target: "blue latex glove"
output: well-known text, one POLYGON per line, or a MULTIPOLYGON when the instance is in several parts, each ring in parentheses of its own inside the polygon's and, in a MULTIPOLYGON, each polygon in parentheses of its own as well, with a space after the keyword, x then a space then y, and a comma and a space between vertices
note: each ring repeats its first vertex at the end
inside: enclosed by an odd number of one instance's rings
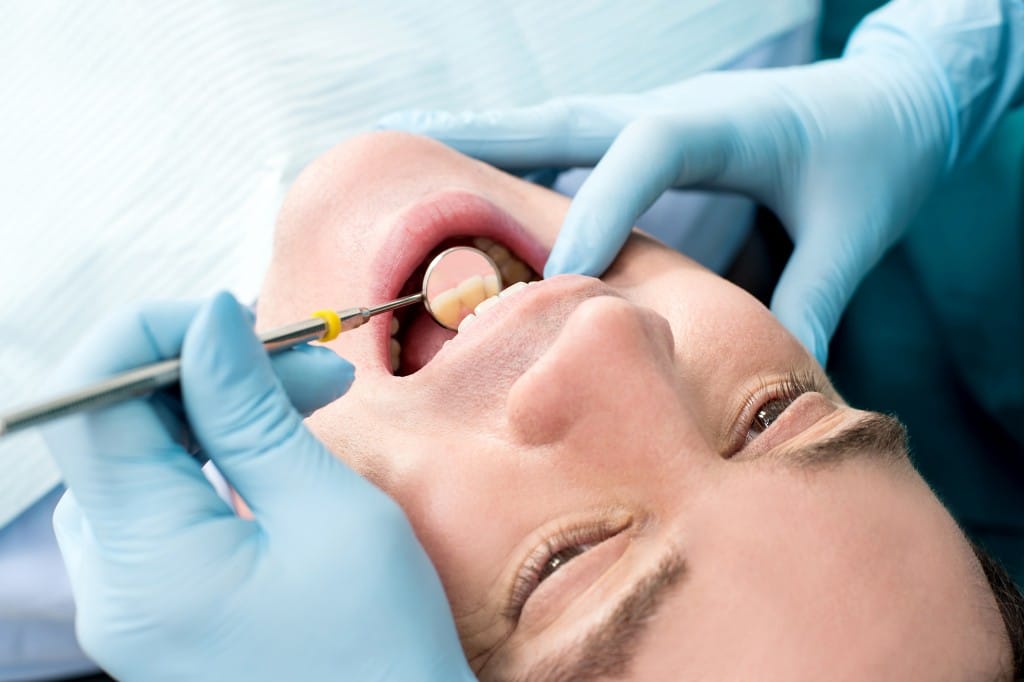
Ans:
POLYGON ((918 206, 964 150, 976 149, 1008 106, 1019 100, 1024 69, 1024 4, 1019 0, 901 0, 870 16, 857 31, 843 59, 804 67, 743 72, 714 72, 638 95, 560 98, 532 108, 476 113, 413 112, 389 116, 378 125, 431 135, 466 153, 511 170, 550 167, 596 166, 574 199, 544 272, 546 276, 569 272, 600 275, 617 255, 638 217, 669 187, 688 186, 745 193, 777 212, 796 248, 773 295, 772 310, 824 365, 830 337, 859 282, 903 232, 918 206))
POLYGON ((69 389, 129 368, 181 353, 183 407, 191 434, 252 509, 254 521, 239 519, 205 479, 197 462, 180 443, 187 425, 175 416, 182 411, 166 395, 134 401, 54 423, 44 433, 70 488, 55 512, 54 523, 77 603, 77 632, 84 650, 119 680, 448 680, 471 679, 440 581, 399 506, 338 460, 307 430, 294 406, 308 412, 340 396, 352 381, 353 367, 326 348, 302 347, 268 358, 252 331, 250 316, 226 293, 203 305, 175 303, 153 305, 109 321, 83 341, 57 374, 69 389))

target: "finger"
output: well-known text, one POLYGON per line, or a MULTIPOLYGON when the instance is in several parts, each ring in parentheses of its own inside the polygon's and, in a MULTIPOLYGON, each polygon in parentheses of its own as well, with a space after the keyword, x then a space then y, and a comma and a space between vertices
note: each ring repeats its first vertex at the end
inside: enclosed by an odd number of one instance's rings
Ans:
POLYGON ((808 239, 797 245, 785 268, 772 297, 771 309, 779 320, 811 353, 824 368, 827 361, 829 343, 844 310, 860 282, 877 260, 877 256, 868 258, 838 241, 827 239, 828 234, 838 235, 850 233, 856 226, 847 226, 838 231, 827 231, 824 238, 808 239))
POLYGON ((496 166, 512 170, 552 167, 592 166, 600 159, 626 123, 637 114, 634 98, 619 97, 590 99, 558 98, 537 106, 491 111, 453 113, 441 111, 417 111, 401 112, 384 117, 376 126, 382 129, 398 129, 432 137, 464 153, 496 166))
POLYGON ((274 372, 280 381, 292 404, 299 413, 306 416, 340 397, 348 388, 353 374, 352 365, 342 358, 329 348, 304 344, 271 356, 271 362, 274 372))
POLYGON ((724 169, 728 160, 729 141, 726 128, 714 118, 696 116, 684 119, 661 117, 636 120, 625 128, 579 189, 572 203, 544 270, 545 277, 568 273, 599 276, 607 269, 625 243, 636 220, 668 189, 674 186, 713 181, 724 169))
MULTIPOLYGON (((338 462, 306 428, 273 371, 268 357, 234 299, 229 294, 220 294, 201 310, 189 330, 182 349, 183 399, 193 430, 208 456, 251 508, 256 519, 262 521, 301 507, 304 501, 343 494, 345 482, 358 477, 338 462)), ((321 366, 327 383, 333 383, 339 396, 353 380, 353 368, 348 363, 332 361, 321 366)))
MULTIPOLYGON (((138 528, 145 528, 148 536, 155 537, 167 527, 181 524, 181 519, 224 503, 217 498, 197 465, 170 433, 151 399, 142 398, 61 419, 43 428, 44 439, 100 542, 117 544, 136 541, 138 528)), ((116 315, 91 331, 56 373, 64 388, 79 388, 117 373, 176 355, 198 303, 173 302, 148 305, 116 315)))

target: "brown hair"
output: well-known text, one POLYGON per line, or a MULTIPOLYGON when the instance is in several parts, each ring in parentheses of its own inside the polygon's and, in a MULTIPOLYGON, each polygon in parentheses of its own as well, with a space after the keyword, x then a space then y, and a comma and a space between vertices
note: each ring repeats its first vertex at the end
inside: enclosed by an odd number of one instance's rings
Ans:
POLYGON ((978 544, 972 542, 971 545, 983 571, 997 603, 1009 641, 1011 649, 1010 667, 1002 672, 999 678, 999 682, 1024 680, 1024 597, 1002 565, 978 544))

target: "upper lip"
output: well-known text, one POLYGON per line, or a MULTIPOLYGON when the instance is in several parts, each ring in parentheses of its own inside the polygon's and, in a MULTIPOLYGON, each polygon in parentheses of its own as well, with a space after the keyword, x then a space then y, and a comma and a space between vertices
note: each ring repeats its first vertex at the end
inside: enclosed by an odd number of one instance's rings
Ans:
MULTIPOLYGON (((539 273, 548 255, 547 248, 506 212, 488 200, 464 190, 448 190, 432 194, 401 213, 372 262, 374 277, 370 284, 370 295, 381 302, 396 298, 404 284, 435 247, 446 239, 459 236, 486 237, 505 245, 519 258, 539 273)), ((388 354, 389 324, 378 324, 375 328, 382 366, 389 366, 388 354)))

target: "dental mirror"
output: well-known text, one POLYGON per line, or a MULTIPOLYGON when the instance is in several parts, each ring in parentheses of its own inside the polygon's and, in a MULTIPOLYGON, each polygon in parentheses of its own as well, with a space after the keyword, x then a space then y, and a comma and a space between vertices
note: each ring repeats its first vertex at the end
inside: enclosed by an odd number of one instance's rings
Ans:
POLYGON ((478 304, 486 299, 497 295, 502 288, 502 280, 499 268, 489 256, 476 248, 465 246, 448 248, 436 256, 426 269, 423 282, 424 305, 429 313, 442 327, 455 331, 462 320, 471 313, 478 304))

